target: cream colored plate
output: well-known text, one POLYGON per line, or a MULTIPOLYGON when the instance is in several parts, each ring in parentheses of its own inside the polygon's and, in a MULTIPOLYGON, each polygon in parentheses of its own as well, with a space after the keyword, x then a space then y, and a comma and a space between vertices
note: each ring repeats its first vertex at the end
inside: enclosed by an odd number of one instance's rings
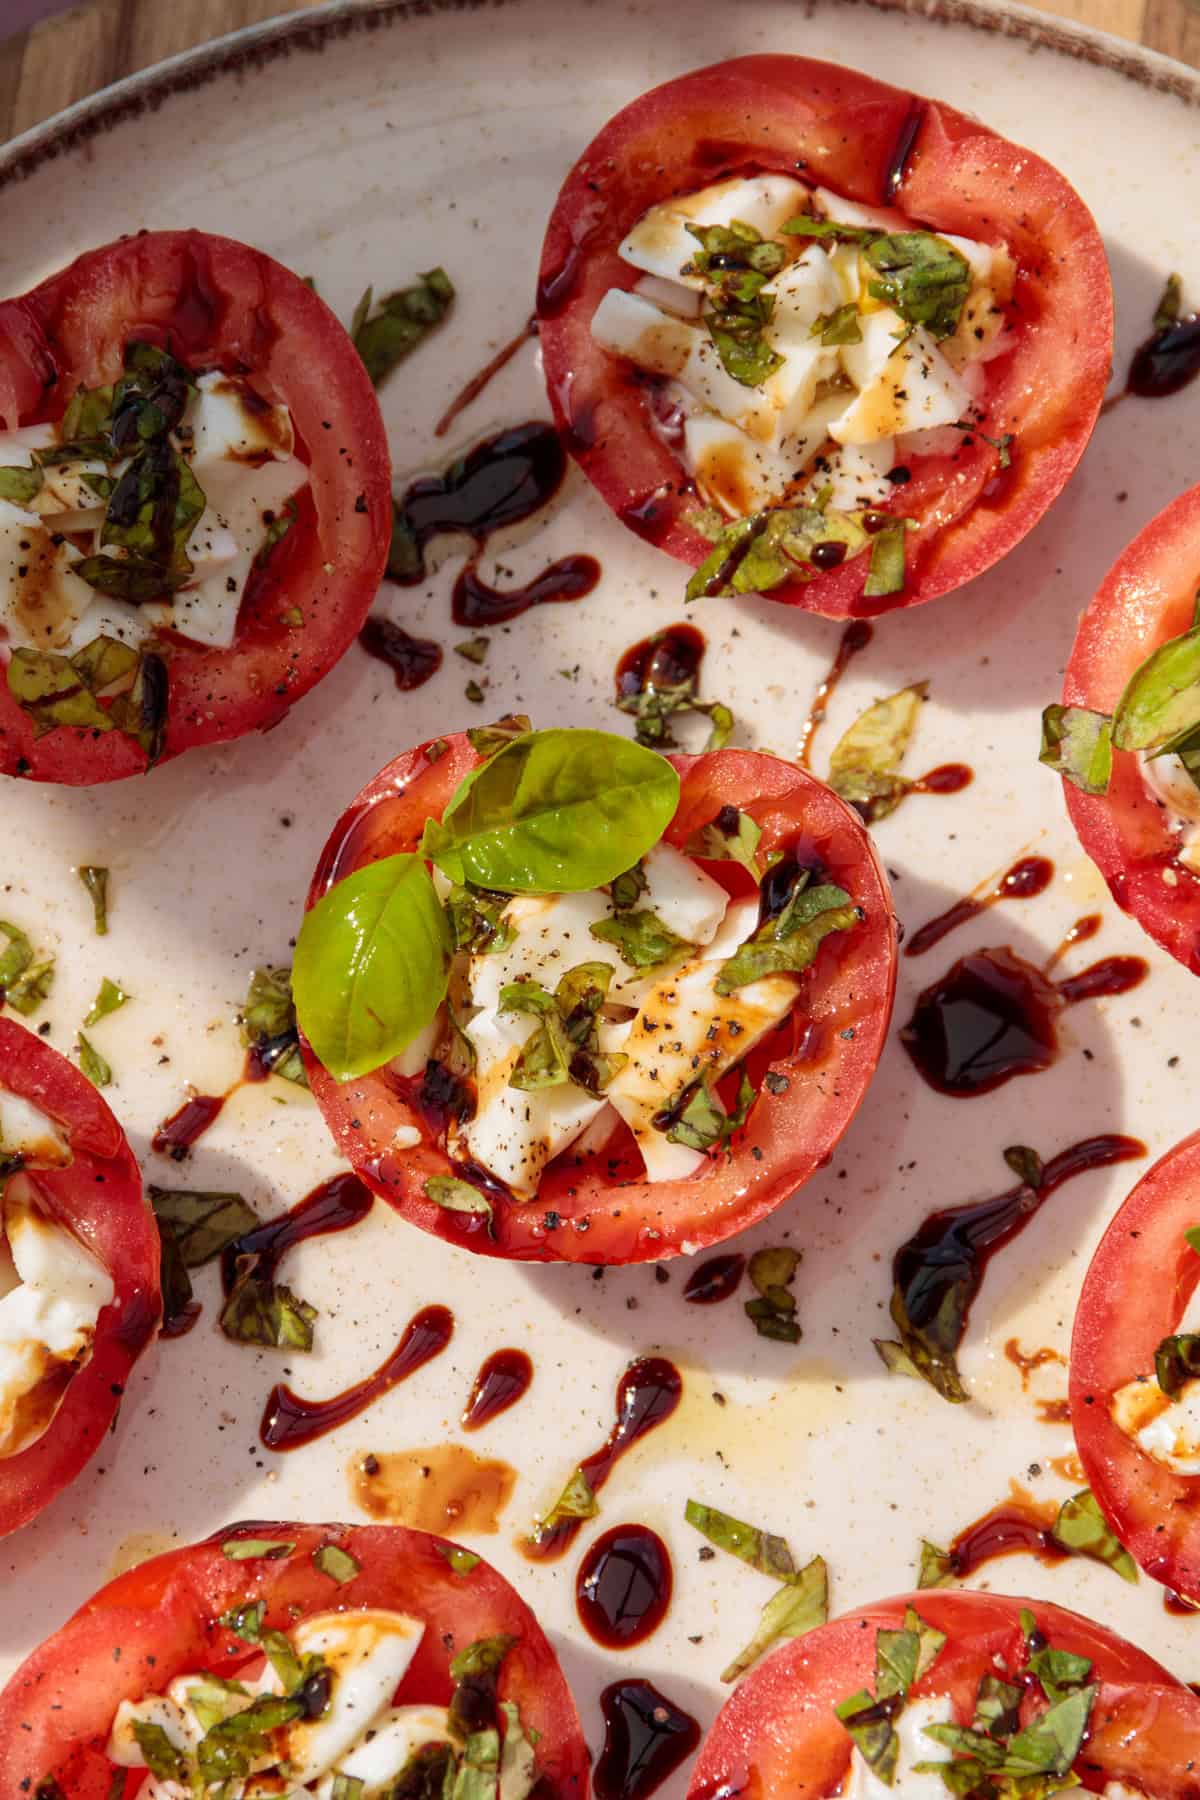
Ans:
MULTIPOLYGON (((1037 961, 1081 913, 1103 906, 1104 932, 1068 966, 1121 950, 1148 955, 1152 976, 1134 995, 1070 1013, 1058 1067, 970 1104, 941 1099, 918 1083, 895 1040, 833 1165, 743 1246, 787 1240, 805 1252, 797 1284, 804 1339, 798 1350, 758 1340, 736 1302, 705 1311, 681 1303, 685 1265, 604 1274, 479 1262, 408 1228, 382 1205, 359 1231, 304 1247, 287 1277, 321 1309, 316 1354, 305 1360, 232 1347, 216 1334, 213 1275, 199 1277, 206 1315, 192 1336, 151 1353, 129 1387, 116 1437, 38 1523, 0 1546, 0 1674, 120 1566, 238 1517, 356 1517, 343 1471, 353 1454, 454 1440, 470 1378, 486 1352, 508 1342, 530 1350, 537 1374, 529 1400, 468 1442, 521 1471, 502 1529, 476 1545, 518 1584, 554 1635, 595 1747, 598 1691, 624 1664, 586 1639, 573 1609, 575 1562, 531 1568, 512 1547, 517 1532, 609 1428, 615 1379, 631 1355, 661 1349, 686 1372, 679 1414, 624 1462, 604 1494, 599 1526, 642 1518, 670 1539, 676 1592, 667 1623, 629 1661, 707 1724, 721 1699, 717 1675, 772 1590, 762 1577, 724 1557, 701 1564, 681 1508, 691 1494, 786 1534, 798 1555, 827 1556, 838 1610, 910 1586, 920 1535, 943 1541, 1022 1479, 1042 1498, 1069 1491, 1047 1464, 1071 1450, 1069 1430, 1038 1423, 1033 1400, 1065 1392, 1064 1370, 1045 1367, 1024 1396, 1004 1340, 1066 1349, 1075 1297, 1093 1243, 1139 1171, 1132 1165, 1071 1183, 987 1276, 962 1361, 976 1399, 954 1410, 923 1388, 885 1377, 869 1341, 886 1323, 890 1252, 928 1210, 1005 1186, 1002 1146, 1027 1141, 1047 1154, 1099 1130, 1130 1130, 1159 1154, 1195 1125, 1194 983, 1112 908, 1067 826, 1057 783, 1036 765, 1037 712, 1057 691, 1077 612, 1123 543, 1200 468, 1200 409, 1190 393, 1156 406, 1132 401, 1104 420, 1069 491, 1014 556, 963 594, 885 621, 839 693, 815 760, 869 698, 921 677, 932 683, 912 766, 966 759, 978 777, 959 797, 913 799, 877 832, 909 930, 1030 845, 1054 859, 1059 876, 1043 899, 997 910, 901 973, 898 1024, 918 987, 970 946, 1008 942, 1037 961), (380 1361, 418 1306, 447 1302, 459 1321, 449 1353, 342 1431, 291 1457, 264 1453, 256 1433, 264 1394, 285 1367, 305 1394, 330 1394, 380 1361)), ((1175 267, 1200 298, 1200 256, 1184 196, 1200 191, 1200 129, 1189 72, 1015 10, 973 10, 956 23, 839 4, 675 5, 528 2, 499 8, 338 12, 344 32, 308 18, 253 32, 136 81, 12 147, 1 200, 0 292, 20 291, 85 248, 141 227, 197 226, 241 236, 312 276, 345 319, 367 282, 385 289, 440 261, 461 292, 451 323, 383 391, 397 471, 427 468, 488 429, 547 412, 531 345, 440 445, 431 427, 457 386, 526 318, 544 220, 562 176, 599 125, 630 97, 687 67, 760 48, 834 58, 965 107, 1058 163, 1097 212, 1118 284, 1118 366, 1146 329, 1163 273, 1175 267)), ((617 655, 634 637, 682 616, 680 568, 625 532, 574 473, 547 518, 503 559, 519 576, 568 551, 595 552, 605 578, 583 604, 536 611, 493 637, 484 710, 463 699, 471 668, 450 652, 437 679, 409 696, 358 649, 270 736, 187 757, 145 780, 88 792, 3 784, 3 911, 60 955, 50 1040, 65 1051, 103 973, 119 979, 137 999, 93 1034, 119 1077, 110 1095, 152 1180, 241 1188, 264 1213, 288 1205, 338 1165, 313 1104, 279 1082, 238 1096, 183 1171, 148 1152, 149 1133, 193 1085, 219 1092, 240 1064, 233 1015, 255 961, 286 958, 310 871, 333 818, 379 764, 412 741, 516 707, 553 722, 626 728, 607 704, 617 655), (112 935, 97 941, 74 864, 113 869, 112 935)), ((706 691, 735 708, 742 742, 789 753, 838 628, 764 602, 707 607, 706 691)), ((1200 1674, 1195 1625, 1163 1614, 1158 1589, 1071 1562, 1051 1571, 1019 1557, 986 1570, 989 1584, 1074 1605, 1126 1633, 1188 1677, 1200 1674)), ((420 590, 385 590, 387 612, 450 646, 451 560, 420 590)))

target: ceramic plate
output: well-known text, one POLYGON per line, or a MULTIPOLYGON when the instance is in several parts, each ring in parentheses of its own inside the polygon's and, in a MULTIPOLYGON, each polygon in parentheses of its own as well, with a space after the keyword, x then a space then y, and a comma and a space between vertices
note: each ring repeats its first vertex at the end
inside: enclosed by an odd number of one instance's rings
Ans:
MULTIPOLYGON (((1078 612, 1121 546, 1193 478, 1200 460, 1200 408, 1189 393, 1159 404, 1131 401, 1103 420, 1067 492, 1015 553, 963 593, 884 621, 839 690, 813 757, 819 773, 839 732, 871 698, 922 678, 931 684, 911 766, 967 761, 976 780, 957 796, 915 796, 876 831, 908 931, 1028 849, 1053 860, 1056 878, 1040 899, 998 907, 921 960, 902 959, 895 1028, 868 1099, 829 1166, 740 1246, 787 1242, 804 1253, 796 1284, 803 1339, 796 1348, 758 1339, 737 1300, 706 1310, 683 1304, 687 1262, 609 1272, 483 1263, 407 1227, 381 1203, 360 1228, 301 1248, 288 1278, 320 1311, 315 1354, 300 1359, 228 1345, 217 1332, 214 1273, 198 1277, 205 1314, 191 1335, 148 1354, 125 1398, 116 1434, 74 1486, 31 1527, 1 1545, 0 1675, 115 1570, 240 1517, 358 1518, 346 1471, 363 1454, 459 1442, 518 1471, 498 1532, 469 1539, 518 1585, 551 1631, 596 1747, 599 1692, 627 1663, 589 1641, 575 1615, 576 1554, 554 1567, 527 1564, 515 1539, 611 1424, 615 1382, 632 1356, 662 1351, 684 1371, 682 1406, 619 1466, 578 1549, 613 1522, 644 1519, 671 1544, 677 1583, 666 1623, 627 1660, 707 1725, 722 1698, 718 1675, 771 1592, 767 1580, 728 1558, 705 1560, 681 1513, 689 1494, 786 1535, 798 1556, 825 1555, 837 1611, 911 1586, 920 1536, 943 1541, 1019 1483, 1043 1500, 1070 1492, 1070 1428, 1041 1418, 1065 1392, 1065 1368, 1050 1361, 1023 1386, 1004 1344, 1066 1351, 1077 1289, 1095 1241, 1145 1163, 1085 1176, 1064 1187, 987 1275, 961 1361, 974 1398, 960 1409, 882 1370, 870 1341, 886 1326, 891 1252, 928 1211, 1006 1187, 1003 1147, 1026 1142, 1046 1155, 1104 1130, 1135 1133, 1154 1157, 1194 1127, 1194 982, 1114 909, 1066 823, 1058 782, 1036 765, 1039 707, 1056 695, 1078 612), (1150 976, 1136 992, 1069 1012, 1057 1065, 970 1103, 943 1098, 918 1082, 896 1036, 918 989, 967 948, 1006 943, 1036 963, 1093 910, 1104 927, 1063 969, 1120 951, 1146 956, 1150 976), (282 1374, 307 1395, 331 1394, 383 1359, 419 1306, 451 1305, 457 1328, 448 1352, 343 1429, 289 1456, 264 1451, 257 1432, 265 1394, 282 1374), (475 1369, 502 1344, 528 1350, 536 1375, 527 1400, 468 1441, 457 1423, 475 1369)), ((708 61, 767 48, 835 59, 963 107, 1058 164, 1098 215, 1117 283, 1117 368, 1144 333, 1167 269, 1200 295, 1200 250, 1180 195, 1199 191, 1200 127, 1190 72, 1014 9, 941 18, 821 0, 671 7, 524 0, 497 8, 399 6, 283 21, 164 67, 36 132, 0 156, 0 292, 19 292, 84 249, 135 229, 196 226, 245 238, 307 275, 346 320, 365 285, 387 288, 441 262, 460 290, 451 320, 381 393, 398 476, 431 467, 500 425, 549 415, 531 342, 441 442, 432 427, 456 389, 526 318, 545 218, 566 169, 604 119, 648 86, 708 61)), ((381 609, 448 647, 440 675, 409 695, 358 648, 270 735, 187 756, 146 779, 88 792, 4 783, 2 910, 60 958, 48 1035, 65 1052, 103 974, 119 979, 135 1000, 94 1032, 117 1077, 110 1096, 152 1181, 184 1178, 149 1146, 153 1128, 189 1091, 222 1092, 241 1065, 234 1013, 256 962, 287 960, 309 874, 332 821, 373 770, 412 742, 516 708, 550 723, 628 729, 610 707, 615 662, 633 638, 683 617, 681 568, 627 533, 574 473, 536 528, 491 548, 516 580, 576 550, 599 557, 602 582, 582 603, 539 609, 493 635, 484 708, 470 705, 449 611, 455 556, 418 589, 383 589, 381 609), (111 933, 96 940, 75 865, 112 869, 111 933)), ((790 755, 839 628, 762 600, 706 607, 704 691, 734 708, 740 742, 790 755)), ((239 1189, 264 1213, 288 1206, 339 1165, 310 1097, 277 1081, 239 1092, 193 1152, 187 1185, 239 1189)), ((988 1585, 1076 1606, 1133 1638, 1184 1676, 1197 1676, 1196 1624, 1166 1615, 1154 1583, 1127 1586, 1102 1567, 1012 1557, 982 1571, 988 1585)))

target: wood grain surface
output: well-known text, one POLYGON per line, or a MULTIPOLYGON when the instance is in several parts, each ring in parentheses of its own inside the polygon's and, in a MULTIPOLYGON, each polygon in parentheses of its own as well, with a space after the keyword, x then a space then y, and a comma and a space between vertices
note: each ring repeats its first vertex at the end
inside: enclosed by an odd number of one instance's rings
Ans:
MULTIPOLYGON (((0 37, 0 143, 20 133, 54 113, 127 74, 231 30, 284 13, 314 9, 314 0, 90 0, 14 36, 0 37)), ((1091 24, 1115 35, 1141 43, 1194 66, 1200 66, 1200 0, 1041 0, 1039 10, 1091 24)), ((4 0, 0 0, 0 30, 3 34, 4 0)))

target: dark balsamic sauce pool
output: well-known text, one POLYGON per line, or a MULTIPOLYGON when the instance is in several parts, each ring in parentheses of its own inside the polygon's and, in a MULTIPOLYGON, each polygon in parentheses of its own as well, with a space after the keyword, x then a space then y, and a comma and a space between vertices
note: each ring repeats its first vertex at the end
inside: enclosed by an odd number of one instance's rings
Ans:
POLYGON ((706 647, 705 637, 698 629, 688 623, 678 623, 640 640, 624 652, 617 665, 615 681, 618 699, 631 698, 640 694, 668 688, 686 687, 697 682, 706 647))
POLYGON ((460 1420, 462 1430, 477 1430, 520 1401, 528 1390, 533 1378, 533 1365, 529 1355, 518 1349, 504 1348, 491 1354, 480 1367, 460 1420))
POLYGON ((611 1684, 600 1695, 600 1706, 605 1728, 603 1745, 593 1770, 593 1785, 597 1800, 646 1800, 696 1748, 702 1734, 698 1722, 671 1701, 648 1680, 633 1678, 611 1684))
POLYGON ((324 1400, 306 1400, 285 1384, 277 1384, 268 1396, 261 1421, 260 1436, 265 1447, 278 1451, 294 1451, 355 1417, 375 1400, 412 1375, 447 1347, 454 1332, 453 1314, 443 1305, 423 1307, 407 1324, 395 1349, 372 1374, 340 1393, 324 1400))
POLYGON ((644 1641, 659 1627, 669 1608, 673 1587, 673 1571, 669 1552, 663 1540, 646 1526, 634 1523, 614 1526, 595 1541, 584 1556, 576 1580, 576 1600, 580 1619, 591 1636, 608 1649, 627 1649, 644 1641))

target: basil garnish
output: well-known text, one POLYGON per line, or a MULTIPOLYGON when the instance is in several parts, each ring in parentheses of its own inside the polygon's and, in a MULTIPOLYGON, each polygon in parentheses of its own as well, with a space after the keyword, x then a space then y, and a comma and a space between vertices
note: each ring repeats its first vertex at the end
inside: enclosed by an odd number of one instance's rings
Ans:
POLYGON ((149 1720, 133 1719, 132 1731, 147 1766, 156 1780, 185 1782, 189 1774, 187 1758, 168 1736, 163 1727, 149 1720))
POLYGON ((714 985, 717 993, 725 996, 748 984, 773 974, 802 972, 812 965, 825 936, 850 929, 861 923, 866 915, 843 889, 829 882, 811 886, 811 872, 801 869, 785 907, 775 918, 769 919, 721 967, 714 985))
POLYGON ((819 315, 810 329, 810 336, 821 340, 822 345, 826 347, 860 343, 862 339, 859 310, 856 302, 848 302, 830 313, 819 315))
POLYGON ((1156 1350, 1155 1357, 1156 1378, 1161 1391, 1173 1399, 1177 1396, 1188 1381, 1200 1375, 1200 1334, 1187 1333, 1168 1336, 1161 1341, 1156 1350))
POLYGON ((759 1572, 787 1582, 798 1573, 791 1550, 784 1539, 689 1498, 685 1508, 685 1519, 714 1545, 748 1564, 759 1572))
POLYGON ((660 840, 678 804, 679 776, 662 756, 609 734, 585 729, 552 729, 525 734, 506 744, 460 784, 440 821, 427 821, 421 848, 452 881, 493 890, 547 894, 578 891, 606 885, 660 840))
POLYGON ((377 387, 421 342, 445 316, 455 296, 454 287, 444 270, 439 267, 420 274, 415 284, 386 296, 372 318, 373 289, 368 288, 360 299, 351 323, 350 334, 373 384, 377 387))
POLYGON ((599 1508, 594 1492, 583 1469, 577 1466, 550 1510, 535 1523, 531 1536, 534 1543, 539 1544, 552 1535, 559 1524, 570 1519, 587 1519, 597 1516, 599 1508))
POLYGON ((501 894, 491 894, 465 886, 455 885, 445 903, 455 950, 476 954, 496 953, 508 947, 516 936, 515 929, 503 920, 502 916, 512 896, 501 894))
POLYGON ((763 1607, 757 1628, 748 1643, 722 1672, 720 1679, 724 1684, 735 1681, 778 1641, 801 1636, 828 1622, 828 1573, 824 1559, 818 1555, 790 1578, 763 1607))
POLYGON ((635 969, 653 968, 682 958, 695 951, 696 946, 681 938, 654 913, 645 909, 618 912, 615 916, 598 921, 589 927, 590 934, 597 939, 615 946, 623 962, 635 969))
POLYGON ((0 953, 0 1001, 24 1016, 30 1016, 49 994, 55 974, 55 959, 53 954, 36 961, 31 940, 23 930, 8 921, 0 920, 0 934, 6 942, 0 953))
POLYGON ((1064 1502, 1051 1532, 1056 1542, 1070 1552, 1105 1564, 1127 1582, 1138 1583, 1138 1570, 1133 1558, 1109 1528, 1090 1489, 1085 1488, 1064 1502))
POLYGON ((835 1715, 844 1726, 865 1761, 879 1779, 889 1786, 894 1783, 899 1753, 899 1740, 893 1724, 902 1711, 912 1686, 931 1669, 946 1642, 945 1634, 932 1627, 911 1607, 906 1609, 901 1630, 879 1629, 876 1634, 876 1672, 875 1693, 862 1689, 834 1707, 835 1715))
MULTIPOLYGON (((815 504, 767 509, 721 527, 715 540, 714 549, 689 580, 684 596, 690 601, 708 596, 766 592, 790 580, 807 582, 822 572, 811 556, 818 544, 840 543, 845 546, 844 560, 859 555, 875 542, 862 521, 893 516, 859 511, 849 512, 815 504)), ((897 528, 906 523, 896 519, 897 528)))
POLYGON ((436 1542, 434 1547, 445 1559, 456 1574, 466 1577, 482 1560, 478 1555, 460 1546, 448 1543, 436 1542))
POLYGON ((108 977, 104 977, 96 996, 83 1021, 87 1027, 95 1024, 127 1003, 131 996, 108 977))
POLYGON ((655 1115, 652 1122, 657 1129, 663 1130, 668 1140, 701 1152, 726 1144, 742 1128, 757 1097, 757 1092, 744 1070, 740 1077, 738 1094, 733 1110, 727 1113, 713 1091, 711 1074, 707 1072, 684 1088, 663 1112, 655 1115))
POLYGON ((110 1064, 95 1048, 81 1030, 77 1035, 77 1042, 80 1066, 83 1073, 96 1087, 102 1088, 111 1084, 113 1077, 113 1072, 110 1064))
POLYGON ((701 247, 684 267, 684 273, 695 273, 704 277, 708 303, 703 319, 726 371, 742 385, 759 388, 785 361, 766 341, 764 330, 775 310, 773 297, 763 291, 768 280, 782 269, 788 255, 781 245, 763 238, 755 227, 734 219, 729 225, 685 226, 701 247))
POLYGON ((385 858, 361 868, 336 885, 306 914, 297 941, 292 978, 297 1018, 316 1055, 337 1080, 344 1081, 369 1073, 397 1054, 434 1019, 446 991, 451 945, 446 917, 424 863, 419 856, 404 854, 385 858))
POLYGON ((312 1560, 315 1567, 339 1584, 345 1584, 353 1580, 361 1571, 361 1566, 351 1554, 336 1544, 326 1543, 314 1550, 312 1560))
MULTIPOLYGON (((951 1555, 928 1540, 921 1539, 917 1585, 920 1590, 947 1585, 955 1576, 955 1564, 951 1555)), ((913 1368, 912 1373, 917 1376, 920 1372, 913 1368)), ((877 1343, 876 1348, 882 1347, 877 1343)))
MULTIPOLYGON (((224 1541, 221 1546, 222 1553, 228 1560, 237 1561, 256 1559, 283 1560, 295 1550, 295 1543, 253 1538, 238 1538, 224 1541)), ((221 1622, 226 1624, 232 1615, 224 1615, 221 1622)))
POLYGON ((446 1210, 483 1215, 490 1220, 493 1214, 492 1204, 481 1190, 464 1180, 450 1176, 433 1176, 424 1183, 424 1193, 429 1200, 446 1210))
POLYGON ((264 1279, 257 1274, 260 1259, 256 1253, 236 1255, 234 1279, 219 1318, 220 1330, 232 1341, 302 1351, 311 1351, 317 1309, 299 1297, 286 1285, 264 1279))
MULTIPOLYGON (((694 833, 686 846, 686 855, 708 860, 733 860, 746 868, 757 883, 763 874, 758 861, 758 848, 763 830, 752 817, 731 805, 722 807, 714 819, 694 833)), ((616 890, 614 885, 613 894, 616 901, 616 890)))
POLYGON ((834 239, 859 245, 867 262, 878 278, 867 283, 869 295, 890 305, 910 326, 922 326, 937 340, 954 335, 971 287, 971 270, 966 258, 943 237, 927 231, 884 232, 871 228, 857 228, 834 221, 801 216, 788 221, 781 229, 787 234, 834 239))
POLYGON ((792 1343, 800 1341, 802 1333, 796 1318, 796 1300, 790 1289, 802 1254, 785 1246, 761 1248, 748 1259, 747 1272, 758 1297, 744 1303, 745 1314, 754 1323, 757 1334, 773 1341, 792 1343))
POLYGON ((30 467, 14 466, 0 466, 0 499, 23 508, 27 507, 40 491, 44 478, 41 468, 35 465, 30 467))
POLYGON ((106 935, 108 928, 108 893, 109 871, 106 867, 83 865, 76 871, 91 899, 94 917, 94 927, 96 935, 106 935))
MULTIPOLYGON (((1092 1668, 1091 1662, 1086 1658, 1045 1645, 1029 1655, 1027 1668, 1038 1680, 1047 1698, 1052 1702, 1057 1702, 1070 1692, 1085 1684, 1092 1668)), ((1015 1722, 1011 1729, 1016 1729, 1015 1722)))
POLYGON ((875 823, 893 812, 913 785, 898 772, 916 726, 929 684, 920 681, 872 704, 847 730, 831 753, 828 782, 835 792, 858 811, 866 823, 875 823))
POLYGON ((169 693, 166 663, 152 651, 141 654, 117 639, 101 636, 70 656, 18 647, 8 661, 7 680, 10 692, 33 723, 35 739, 62 725, 96 733, 119 729, 136 740, 146 754, 148 766, 153 766, 163 751, 169 693), (105 695, 106 705, 96 696, 105 695))
POLYGON ((290 968, 283 966, 259 966, 252 973, 246 999, 242 1007, 239 1019, 242 1043, 256 1051, 260 1065, 271 1073, 306 1088, 308 1083, 300 1050, 290 968))
POLYGON ((228 1192, 169 1189, 151 1185, 147 1192, 160 1231, 169 1231, 173 1237, 185 1268, 194 1269, 213 1261, 225 1248, 261 1223, 258 1215, 238 1192, 228 1192))
POLYGON ((606 999, 613 969, 606 963, 584 963, 564 973, 553 995, 534 981, 509 983, 500 990, 499 1011, 529 1012, 543 1022, 525 1043, 508 1083, 518 1090, 533 1091, 573 1081, 593 1093, 600 1093, 628 1060, 624 1055, 607 1056, 601 1053, 596 1032, 596 1018, 606 999))
POLYGON ((1108 790, 1112 763, 1111 721, 1108 716, 1088 709, 1054 703, 1045 708, 1042 717, 1042 739, 1039 761, 1066 778, 1085 793, 1102 794, 1108 790))

